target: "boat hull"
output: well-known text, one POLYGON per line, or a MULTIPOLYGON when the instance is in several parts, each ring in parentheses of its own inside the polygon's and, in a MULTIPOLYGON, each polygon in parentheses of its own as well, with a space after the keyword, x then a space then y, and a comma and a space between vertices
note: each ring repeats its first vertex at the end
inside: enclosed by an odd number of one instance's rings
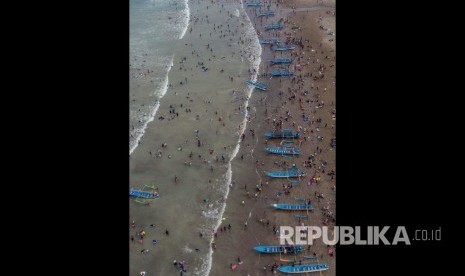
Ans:
POLYGON ((261 6, 261 3, 259 2, 245 2, 246 6, 252 7, 256 7, 261 6))
POLYGON ((329 266, 326 264, 307 264, 303 265, 285 266, 277 267, 280 272, 291 274, 298 274, 314 272, 329 270, 329 266))
POLYGON ((278 204, 272 204, 273 207, 280 210, 300 211, 303 210, 313 210, 315 207, 313 205, 299 204, 286 204, 280 203, 278 204))
POLYGON ((267 89, 267 85, 262 83, 259 83, 251 81, 246 81, 246 85, 247 84, 261 90, 266 91, 267 89))
POLYGON ((129 193, 129 195, 134 197, 150 199, 159 197, 159 195, 151 192, 138 190, 133 190, 131 189, 129 193))
POLYGON ((278 70, 280 71, 275 71, 271 72, 272 76, 292 76, 294 75, 294 71, 282 70, 278 70))
POLYGON ((289 246, 279 245, 268 245, 263 246, 255 246, 254 249, 255 251, 266 254, 271 254, 288 253, 301 252, 303 249, 302 245, 289 246))
POLYGON ((282 148, 278 147, 276 148, 272 148, 266 147, 265 150, 270 153, 274 154, 287 155, 300 155, 301 153, 301 151, 297 149, 287 148, 282 148))
POLYGON ((306 176, 306 173, 304 172, 292 172, 294 171, 288 172, 283 171, 280 171, 276 172, 265 172, 266 175, 270 177, 277 178, 284 178, 301 177, 306 176))

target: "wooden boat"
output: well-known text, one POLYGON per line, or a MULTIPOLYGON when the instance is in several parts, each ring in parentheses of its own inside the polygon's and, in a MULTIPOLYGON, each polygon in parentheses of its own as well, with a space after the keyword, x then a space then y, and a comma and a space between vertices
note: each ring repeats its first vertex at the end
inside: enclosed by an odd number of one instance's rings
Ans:
POLYGON ((275 147, 273 148, 269 147, 265 147, 265 150, 270 153, 274 154, 289 155, 300 155, 301 153, 302 152, 298 149, 294 147, 275 147))
POLYGON ((280 203, 276 203, 271 205, 273 206, 273 207, 280 210, 289 210, 293 211, 304 210, 313 210, 315 207, 313 205, 301 204, 292 204, 280 203))
POLYGON ((275 171, 265 172, 266 175, 275 178, 281 178, 296 177, 305 176, 306 174, 305 172, 296 170, 298 171, 275 171))
POLYGON ((264 26, 265 30, 278 29, 284 28, 282 27, 284 26, 280 23, 273 23, 269 25, 266 25, 264 26))
POLYGON ((246 6, 260 6, 263 5, 259 2, 245 2, 246 6))
POLYGON ((265 137, 270 139, 277 138, 297 138, 299 137, 299 133, 294 131, 290 129, 284 129, 281 131, 277 131, 270 133, 265 133, 265 137))
POLYGON ((274 38, 270 38, 272 39, 259 39, 259 42, 262 44, 266 44, 281 43, 282 41, 282 40, 274 38))
POLYGON ((261 253, 273 254, 284 253, 292 253, 299 252, 303 250, 303 246, 301 245, 265 245, 261 246, 255 246, 254 249, 255 250, 261 253))
POLYGON ((273 71, 271 72, 272 76, 292 76, 294 75, 294 71, 291 71, 287 69, 281 69, 279 70, 273 71))
POLYGON ((275 51, 284 51, 291 50, 295 49, 295 46, 287 45, 283 45, 279 46, 272 46, 272 48, 271 49, 275 51))
POLYGON ((294 214, 294 217, 299 219, 303 219, 308 218, 308 215, 304 214, 294 214))
POLYGON ((287 64, 292 63, 292 59, 287 57, 283 57, 285 58, 276 58, 270 61, 270 62, 272 65, 277 64, 287 64))
POLYGON ((144 191, 132 189, 130 190, 129 191, 129 195, 134 197, 145 198, 154 198, 159 197, 158 194, 156 196, 155 194, 151 192, 144 191))
POLYGON ((258 89, 265 91, 267 90, 267 85, 262 83, 255 82, 248 80, 250 81, 246 81, 247 84, 251 86, 253 86, 258 89))
POLYGON ((291 166, 285 171, 275 171, 265 172, 265 174, 271 177, 278 178, 283 178, 296 177, 305 176, 306 174, 305 172, 298 169, 295 165, 295 164, 291 166))
POLYGON ((268 11, 260 12, 258 13, 257 17, 266 16, 270 16, 274 15, 274 12, 270 10, 266 10, 268 11))
POLYGON ((143 198, 147 199, 158 198, 159 196, 159 194, 153 191, 146 191, 134 189, 130 189, 129 194, 131 196, 139 198, 143 198))
POLYGON ((306 273, 322 271, 329 269, 329 266, 326 264, 304 264, 300 265, 284 266, 278 267, 279 271, 284 273, 295 274, 306 273))
POLYGON ((129 192, 129 194, 134 200, 137 203, 146 205, 152 203, 150 202, 154 202, 155 199, 160 197, 160 196, 157 191, 157 190, 154 186, 144 185, 141 189, 137 189, 131 188, 129 192))

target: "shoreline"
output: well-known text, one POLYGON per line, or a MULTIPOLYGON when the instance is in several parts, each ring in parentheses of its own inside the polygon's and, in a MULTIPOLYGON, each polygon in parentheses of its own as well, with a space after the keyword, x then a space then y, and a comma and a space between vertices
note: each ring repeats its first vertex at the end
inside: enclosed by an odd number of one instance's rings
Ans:
MULTIPOLYGON (((214 229, 218 229, 222 223, 224 214, 226 210, 227 205, 227 201, 229 197, 230 189, 232 182, 232 175, 233 177, 232 168, 232 162, 236 157, 240 150, 241 146, 241 138, 242 134, 246 131, 249 113, 248 108, 250 99, 251 99, 253 91, 253 87, 249 87, 247 94, 247 98, 244 104, 245 111, 244 118, 241 124, 242 127, 240 132, 236 146, 231 155, 231 157, 228 163, 226 184, 227 186, 225 196, 224 194, 225 201, 219 213, 218 220, 214 228, 214 229)), ((208 265, 206 275, 210 274, 213 263, 213 255, 214 251, 212 247, 210 247, 208 258, 208 265)), ((262 51, 260 47, 260 53, 258 57, 259 59, 257 67, 260 68, 262 62, 261 60, 262 51)), ((252 81, 256 81, 259 75, 259 70, 256 71, 252 77, 252 81)), ((249 15, 245 10, 245 12, 252 27, 256 34, 256 31, 250 19, 249 15)), ((252 64, 249 66, 255 70, 253 62, 255 62, 255 56, 253 61, 248 61, 252 64)), ((212 236, 210 242, 211 244, 214 243, 215 238, 216 237, 212 236)), ((255 42, 259 44, 258 40, 255 42)), ((241 0, 242 7, 243 5, 241 0)))
MULTIPOLYGON (((243 263, 237 266, 235 273, 240 272, 249 275, 266 275, 270 269, 270 264, 279 263, 279 256, 265 256, 253 251, 253 246, 260 244, 278 244, 277 237, 270 228, 274 225, 298 225, 298 222, 287 213, 278 212, 271 209, 270 204, 281 200, 275 196, 283 181, 268 178, 263 174, 263 170, 272 170, 275 162, 290 161, 278 156, 271 156, 264 153, 263 147, 266 143, 263 134, 271 129, 270 114, 278 114, 289 102, 283 99, 284 89, 294 89, 296 85, 291 79, 270 79, 262 75, 276 69, 266 62, 274 56, 266 44, 262 49, 262 62, 260 66, 258 81, 267 83, 269 89, 265 92, 254 92, 249 104, 252 108, 251 119, 245 131, 246 138, 242 143, 239 154, 245 158, 232 160, 233 178, 224 216, 228 219, 225 225, 232 224, 231 234, 222 234, 215 239, 216 249, 213 255, 212 275, 224 274, 228 275, 234 273, 230 267, 239 258, 243 263), (259 185, 261 192, 255 189, 255 185, 259 185), (255 135, 250 136, 254 131, 255 135)), ((292 159, 300 166, 306 156, 316 152, 315 156, 325 159, 327 170, 335 170, 335 154, 329 144, 333 128, 321 126, 323 122, 327 125, 333 123, 332 116, 328 109, 328 105, 317 109, 316 105, 298 110, 296 100, 291 104, 295 107, 289 109, 289 116, 297 125, 287 123, 284 125, 296 130, 298 125, 305 125, 301 117, 299 122, 299 114, 304 110, 310 113, 306 116, 316 118, 316 114, 320 115, 319 122, 302 128, 301 134, 308 135, 309 139, 301 143, 302 157, 292 159), (310 131, 321 133, 324 138, 324 144, 318 141, 310 131), (327 114, 320 114, 322 109, 327 114)), ((267 25, 284 17, 285 27, 280 33, 292 33, 291 23, 302 25, 310 22, 311 32, 300 32, 300 36, 311 44, 316 53, 314 59, 320 60, 324 54, 334 49, 324 38, 321 33, 315 32, 318 28, 315 13, 328 15, 324 12, 332 9, 327 7, 313 7, 304 1, 293 1, 287 5, 279 3, 279 8, 274 1, 271 7, 275 9, 276 16, 265 19, 267 25), (311 14, 309 18, 297 19, 300 14, 311 14), (296 7, 294 13, 292 6, 296 7)), ((283 201, 290 202, 292 197, 305 195, 309 197, 317 208, 310 213, 310 218, 305 225, 322 225, 323 213, 320 209, 328 205, 335 218, 335 194, 330 193, 335 183, 333 177, 325 177, 321 166, 312 170, 320 181, 308 188, 305 183, 309 177, 291 189, 291 195, 283 201), (314 198, 312 192, 326 195, 324 200, 314 198), (329 202, 323 207, 320 200, 329 202)), ((335 101, 335 86, 329 87, 332 81, 324 80, 311 81, 317 87, 301 98, 310 98, 325 85, 321 98, 328 103, 335 101)), ((321 244, 314 244, 308 254, 317 254, 319 261, 330 264, 330 269, 322 273, 335 275, 335 257, 327 257, 326 247, 321 244)), ((254 25, 260 39, 272 36, 262 29, 265 23, 254 17, 253 8, 245 8, 254 25)), ((302 74, 315 71, 312 65, 302 65, 302 74)), ((298 59, 302 58, 300 50, 293 50, 294 67, 298 59)), ((331 220, 329 226, 335 225, 331 220)), ((306 168, 308 175, 313 176, 306 168)), ((320 105, 320 97, 317 104, 320 105)))
MULTIPOLYGON (((248 30, 241 24, 246 16, 237 1, 216 1, 213 6, 207 1, 190 1, 191 19, 188 29, 179 47, 175 49, 174 66, 169 73, 169 86, 165 96, 159 101, 160 105, 154 120, 147 129, 138 147, 131 156, 130 171, 131 186, 137 188, 142 184, 155 185, 161 195, 154 204, 142 206, 130 200, 130 221, 135 221, 135 227, 129 230, 132 235, 143 230, 147 235, 139 243, 130 244, 130 269, 132 274, 142 271, 166 275, 176 272, 176 266, 172 265, 174 259, 185 264, 186 275, 207 275, 209 262, 210 238, 215 226, 221 222, 220 214, 226 208, 224 197, 229 188, 228 173, 228 162, 238 148, 238 141, 247 116, 246 98, 252 90, 244 84, 251 68, 254 48, 248 43, 255 33, 248 30), (153 253, 140 253, 148 247, 153 253), (164 228, 170 231, 168 236, 163 234, 164 228), (156 239, 156 247, 149 242, 156 239), (235 8, 241 11, 239 16, 235 8), (167 142, 167 146, 159 147, 167 142), (242 124, 242 128, 236 128, 242 124)), ((257 62, 261 58, 256 56, 257 62)))
MULTIPOLYGON (((299 86, 310 77, 270 78, 265 74, 279 67, 269 65, 269 58, 291 54, 270 52, 269 45, 260 45, 260 57, 256 53, 250 39, 289 35, 295 39, 302 35, 307 39, 306 28, 295 28, 295 24, 304 26, 326 7, 299 6, 299 0, 294 0, 290 5, 298 4, 296 9, 280 2, 275 17, 256 18, 251 8, 243 7, 243 1, 189 1, 192 14, 181 47, 176 48, 167 79, 168 87, 165 97, 158 99, 156 114, 140 139, 140 145, 130 158, 130 175, 132 188, 144 184, 153 184, 159 189, 160 197, 155 204, 140 206, 130 200, 130 220, 136 221, 132 231, 147 231, 146 239, 159 241, 154 248, 150 242, 130 244, 131 275, 147 268, 147 273, 168 274, 177 272, 171 262, 175 260, 186 265, 186 275, 213 275, 233 273, 230 267, 239 257, 244 262, 236 269, 251 275, 261 275, 264 266, 277 261, 275 256, 263 256, 253 251, 253 246, 259 244, 277 244, 276 235, 270 228, 274 225, 295 225, 296 221, 284 213, 274 211, 269 204, 290 199, 283 195, 282 180, 270 179, 263 174, 264 170, 273 170, 284 161, 296 162, 301 167, 301 162, 310 154, 315 153, 316 158, 310 162, 317 168, 320 156, 328 161, 326 167, 334 167, 332 152, 328 149, 333 130, 322 126, 320 122, 331 124, 330 105, 318 107, 323 99, 328 103, 334 98, 334 87, 330 87, 331 76, 315 81, 316 88, 304 95, 310 83, 306 83, 305 89, 299 86), (266 154, 263 148, 266 144, 263 134, 273 128, 272 120, 282 120, 285 127, 298 129, 307 139, 297 146, 302 149, 302 157, 290 159, 266 154), (268 92, 256 91, 245 85, 245 80, 254 80, 254 60, 260 66, 255 73, 256 81, 268 83, 268 92), (263 25, 278 21, 282 17, 286 27, 278 33, 263 31, 263 25), (329 90, 314 100, 318 85, 329 90), (155 252, 147 254, 138 253, 147 246, 155 252), (325 139, 323 143, 315 140, 318 131, 325 139), (296 99, 300 97, 309 101, 300 106, 296 99), (306 114, 311 121, 303 122, 301 112, 306 114), (303 12, 314 15, 298 19, 303 12), (323 121, 313 122, 322 113, 323 121), (252 26, 248 30, 246 16, 252 26), (211 241, 215 241, 216 249, 212 248, 211 241), (164 235, 165 228, 170 234, 164 235), (200 70, 206 67, 211 70, 200 70)), ((308 53, 312 58, 321 58, 318 42, 321 37, 313 34, 319 24, 311 21, 312 30, 304 46, 316 49, 319 55, 308 53)), ((293 50, 294 68, 297 62, 302 63, 302 74, 315 71, 316 64, 300 62, 301 50, 293 50)), ((327 195, 330 183, 325 175, 311 189, 319 185, 318 191, 327 195)), ((293 188, 290 194, 310 194, 304 180, 293 188)), ((315 204, 318 209, 312 212, 310 221, 318 225, 322 217, 319 210, 323 204, 315 204)), ((307 169, 309 175, 320 173, 321 169, 307 169)), ((325 253, 319 244, 312 251, 325 253)), ((332 262, 331 266, 330 275, 335 271, 332 262)), ((272 1, 272 9, 276 9, 276 2, 272 1)), ((331 209, 335 207, 332 198, 331 209)))

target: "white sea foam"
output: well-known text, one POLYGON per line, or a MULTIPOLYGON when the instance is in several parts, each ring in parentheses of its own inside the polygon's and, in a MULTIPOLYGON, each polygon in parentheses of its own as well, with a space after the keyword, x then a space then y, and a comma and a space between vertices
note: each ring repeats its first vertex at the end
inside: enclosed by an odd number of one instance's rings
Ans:
POLYGON ((182 13, 184 27, 180 35, 179 39, 182 39, 184 36, 188 28, 190 19, 190 9, 188 4, 188 0, 185 0, 185 8, 182 13))
POLYGON ((174 56, 171 56, 171 61, 164 80, 159 86, 157 90, 153 93, 157 96, 156 102, 150 106, 149 116, 144 116, 143 123, 140 127, 135 129, 132 134, 135 136, 133 140, 130 141, 130 147, 129 154, 130 156, 139 144, 140 140, 144 135, 148 124, 154 120, 156 113, 159 108, 160 104, 160 99, 165 95, 168 90, 169 80, 168 76, 171 69, 174 64, 173 63, 174 56))
MULTIPOLYGON (((258 38, 256 31, 250 19, 245 11, 242 6, 242 12, 245 13, 246 25, 246 33, 245 35, 246 39, 251 39, 252 43, 244 46, 246 53, 251 53, 251 56, 248 58, 250 63, 250 67, 252 71, 255 69, 255 72, 252 77, 252 81, 256 81, 258 76, 259 68, 261 61, 261 54, 262 50, 258 38)), ((226 174, 226 189, 224 198, 227 199, 229 194, 230 188, 232 181, 232 168, 231 163, 234 159, 239 151, 241 142, 240 136, 244 133, 247 124, 248 112, 247 108, 249 104, 249 100, 252 94, 253 87, 247 87, 247 99, 245 102, 245 109, 244 118, 241 124, 241 127, 237 144, 232 153, 230 159, 228 163, 228 168, 226 174)), ((202 271, 206 271, 204 275, 209 275, 211 270, 213 250, 211 246, 208 255, 208 259, 206 264, 206 268, 203 268, 202 271)), ((217 221, 214 229, 218 229, 222 222, 223 215, 227 204, 224 202, 221 207, 217 221)), ((213 236, 210 241, 213 242, 213 236)))
POLYGON ((187 245, 183 248, 183 252, 185 253, 189 253, 193 252, 193 249, 189 248, 187 245))
POLYGON ((219 214, 219 210, 217 209, 212 209, 208 210, 203 210, 202 212, 203 216, 207 217, 208 218, 217 218, 219 214))

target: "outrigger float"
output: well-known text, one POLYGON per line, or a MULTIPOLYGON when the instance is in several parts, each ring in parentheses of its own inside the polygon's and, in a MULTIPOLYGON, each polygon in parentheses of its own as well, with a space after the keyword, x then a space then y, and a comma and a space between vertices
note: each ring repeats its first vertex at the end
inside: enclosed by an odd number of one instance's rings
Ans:
POLYGON ((258 89, 265 91, 267 90, 267 85, 263 83, 255 82, 248 80, 250 81, 246 81, 247 84, 251 86, 253 86, 258 89))

